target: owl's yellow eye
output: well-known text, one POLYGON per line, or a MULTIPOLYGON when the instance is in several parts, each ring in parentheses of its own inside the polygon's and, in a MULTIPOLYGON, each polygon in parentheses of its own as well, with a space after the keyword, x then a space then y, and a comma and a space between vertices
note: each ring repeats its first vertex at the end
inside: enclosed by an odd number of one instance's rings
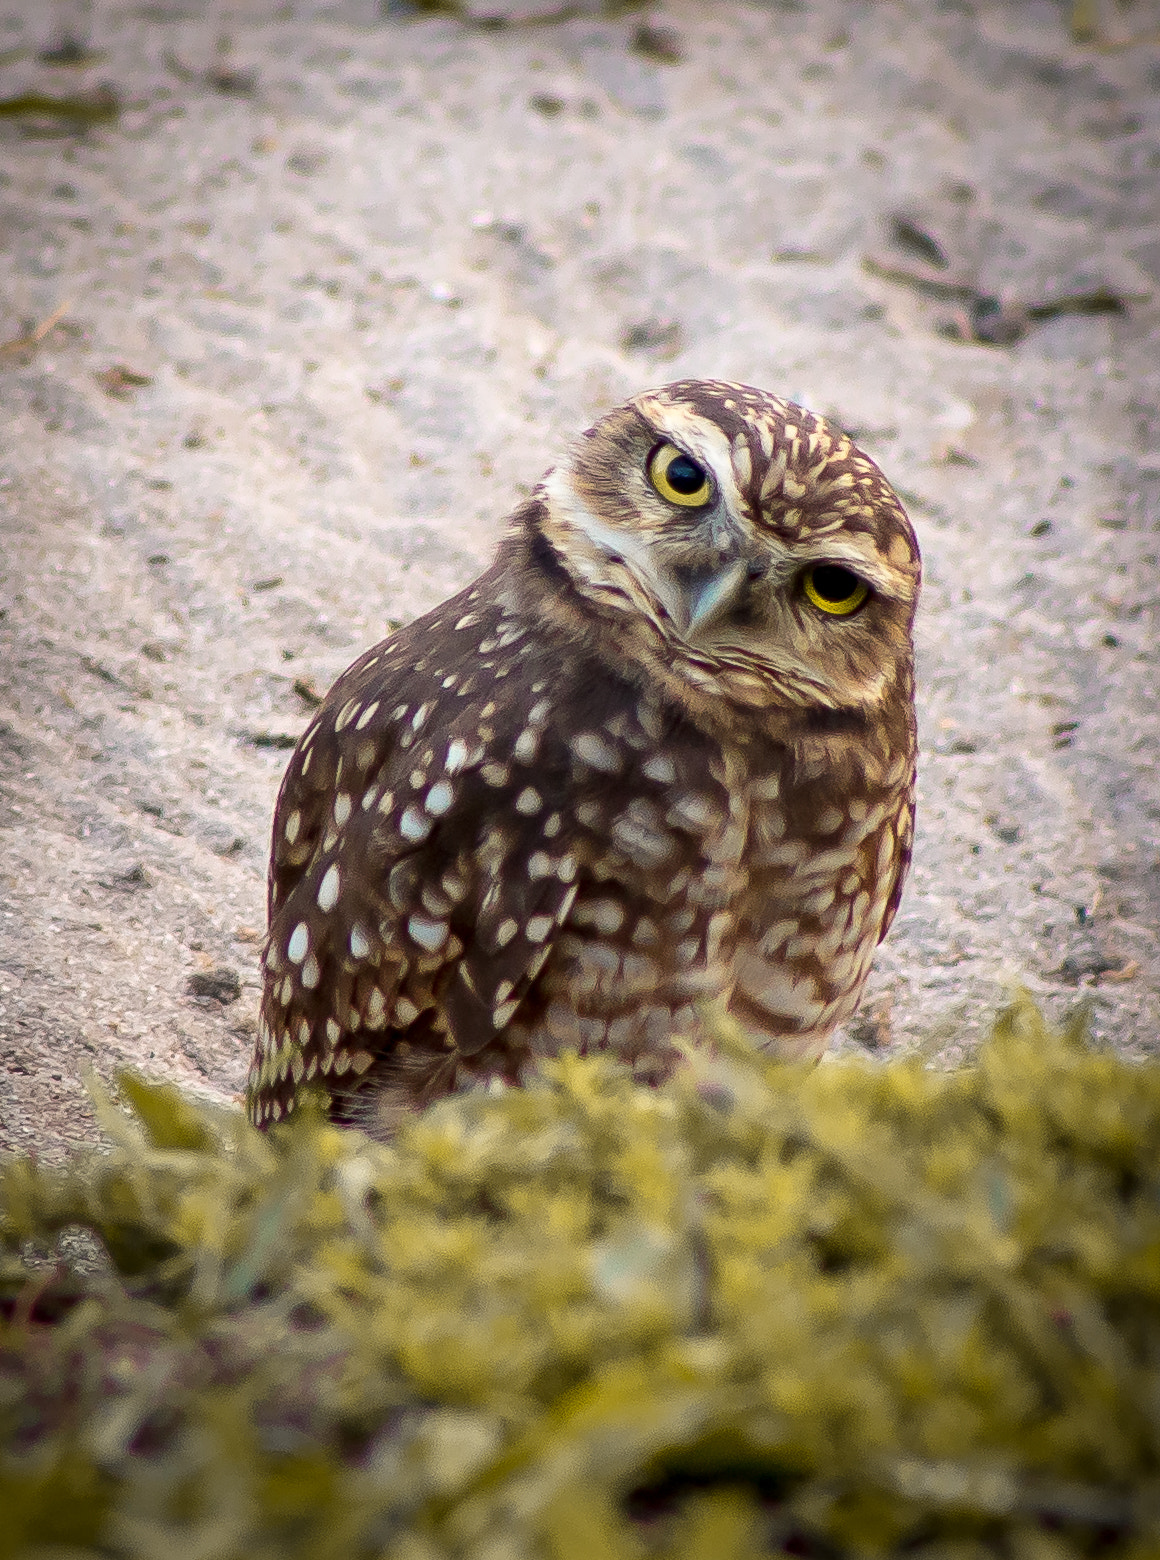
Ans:
POLYGON ((650 455, 647 467, 648 476, 657 492, 669 502, 682 507, 703 507, 712 499, 713 487, 709 475, 702 466, 673 444, 666 443, 661 445, 650 455))
POLYGON ((802 588, 806 597, 816 608, 829 615, 846 616, 855 612, 865 601, 870 594, 869 587, 853 572, 841 565, 823 564, 809 569, 802 577, 802 588))

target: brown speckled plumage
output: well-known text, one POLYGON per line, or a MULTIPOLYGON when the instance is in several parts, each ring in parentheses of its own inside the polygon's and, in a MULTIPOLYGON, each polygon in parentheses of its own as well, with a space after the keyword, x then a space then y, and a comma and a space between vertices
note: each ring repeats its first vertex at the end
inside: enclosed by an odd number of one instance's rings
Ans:
POLYGON ((513 516, 491 569, 463 592, 366 653, 336 682, 290 760, 274 820, 263 1010, 250 1084, 251 1114, 260 1125, 281 1118, 312 1079, 328 1087, 336 1116, 385 1135, 408 1106, 494 1076, 515 1080, 526 1060, 568 1047, 615 1050, 647 1078, 665 1075, 679 1039, 697 1041, 703 998, 723 999, 756 1038, 788 1055, 819 1055, 833 1027, 853 1014, 875 950, 895 910, 911 849, 915 746, 911 633, 920 575, 917 545, 901 504, 876 466, 841 432, 806 410, 742 385, 689 381, 638 397, 591 428, 513 516), (650 476, 655 450, 674 446, 709 478, 711 499, 694 507, 664 498, 650 476), (869 592, 855 609, 817 606, 802 582, 849 580, 869 592))

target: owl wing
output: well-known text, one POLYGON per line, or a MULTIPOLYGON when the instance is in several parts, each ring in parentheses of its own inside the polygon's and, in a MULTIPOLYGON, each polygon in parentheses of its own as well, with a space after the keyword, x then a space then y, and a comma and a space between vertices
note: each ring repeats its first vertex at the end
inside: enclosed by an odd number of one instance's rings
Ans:
POLYGON ((286 1113, 301 1082, 359 1074, 416 1035, 441 1037, 448 1054, 471 1055, 488 1045, 510 1021, 545 962, 576 894, 577 858, 554 843, 567 768, 553 762, 546 730, 549 700, 528 700, 528 686, 498 679, 479 652, 496 642, 476 620, 471 634, 453 635, 434 665, 414 660, 407 632, 358 661, 337 683, 293 754, 276 808, 269 888, 270 927, 264 954, 265 983, 258 1042, 250 1083, 251 1113, 260 1125, 286 1113), (495 697, 470 697, 475 678, 495 697))

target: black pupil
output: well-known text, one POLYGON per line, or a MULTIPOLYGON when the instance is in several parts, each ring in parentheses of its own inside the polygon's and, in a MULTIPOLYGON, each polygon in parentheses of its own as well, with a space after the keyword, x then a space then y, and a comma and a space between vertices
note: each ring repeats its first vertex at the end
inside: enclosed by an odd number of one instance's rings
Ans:
POLYGON ((678 493, 688 495, 695 493, 705 484, 705 473, 697 463, 685 455, 677 455, 664 471, 669 484, 678 493))
POLYGON ((811 580, 814 589, 823 600, 834 603, 839 603, 848 599, 858 590, 860 582, 857 576, 845 568, 834 565, 824 565, 813 569, 811 580))

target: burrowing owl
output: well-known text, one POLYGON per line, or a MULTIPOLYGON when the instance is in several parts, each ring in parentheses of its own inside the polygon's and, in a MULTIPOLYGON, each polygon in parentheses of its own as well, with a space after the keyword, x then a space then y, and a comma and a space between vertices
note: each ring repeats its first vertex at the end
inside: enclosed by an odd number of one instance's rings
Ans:
POLYGON ((333 1116, 386 1136, 406 1107, 493 1077, 516 1080, 527 1060, 568 1049, 613 1051, 651 1080, 671 1069, 678 1040, 697 1041, 708 998, 724 1002, 758 1042, 788 1056, 815 1056, 857 1003, 876 947, 896 910, 912 842, 915 746, 912 627, 921 570, 916 541, 900 502, 875 464, 838 429, 804 408, 736 383, 684 381, 637 397, 593 426, 513 514, 492 567, 470 587, 370 650, 338 679, 293 754, 275 810, 262 1016, 249 1087, 252 1118, 263 1126, 285 1115, 311 1080, 328 1090, 333 1116))

